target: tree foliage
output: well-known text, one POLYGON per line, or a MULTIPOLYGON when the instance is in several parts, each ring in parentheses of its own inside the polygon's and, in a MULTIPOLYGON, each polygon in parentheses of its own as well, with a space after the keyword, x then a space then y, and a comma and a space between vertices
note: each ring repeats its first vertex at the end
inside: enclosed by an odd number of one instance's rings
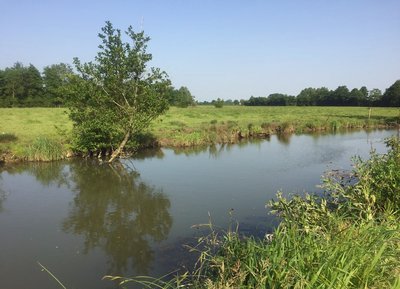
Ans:
POLYGON ((4 70, 0 70, 0 107, 19 107, 58 106, 63 103, 63 92, 62 88, 67 85, 66 79, 67 81, 66 75, 74 72, 69 65, 61 63, 45 67, 42 75, 38 69, 32 64, 25 66, 21 62, 16 62, 12 67, 8 67, 4 70))
POLYGON ((382 97, 382 102, 384 106, 400 106, 400 80, 397 80, 396 82, 387 89, 382 97))
POLYGON ((107 22, 98 35, 101 41, 97 55, 93 62, 81 63, 77 57, 74 62, 78 75, 71 77, 71 87, 68 104, 70 111, 70 117, 74 125, 74 144, 76 149, 82 152, 97 153, 113 152, 110 161, 115 159, 132 139, 132 137, 139 133, 149 125, 152 120, 164 112, 168 107, 168 101, 165 96, 170 86, 166 73, 157 68, 147 68, 148 64, 152 57, 147 51, 147 44, 150 39, 143 32, 135 33, 130 26, 125 33, 130 42, 124 42, 120 30, 114 28, 111 22, 107 22))
POLYGON ((219 98, 217 98, 217 100, 211 102, 214 106, 214 107, 218 108, 222 108, 224 105, 224 100, 219 98))
POLYGON ((64 102, 64 94, 65 88, 68 84, 68 76, 74 73, 71 66, 67 64, 63 63, 58 63, 60 64, 55 64, 45 67, 43 71, 43 80, 45 95, 47 101, 49 105, 54 106, 61 106, 64 102))
POLYGON ((193 97, 191 93, 187 87, 182 86, 178 89, 176 89, 172 87, 170 88, 167 94, 168 101, 170 105, 180 107, 186 107, 191 106, 195 104, 194 95, 193 97))
POLYGON ((370 107, 375 106, 400 106, 400 80, 397 81, 387 89, 383 95, 379 89, 375 88, 369 91, 364 85, 360 88, 354 88, 350 91, 347 86, 339 86, 334 90, 330 90, 326 87, 316 88, 309 87, 304 89, 295 97, 277 93, 271 94, 266 97, 264 96, 256 97, 252 96, 247 100, 240 101, 243 105, 252 106, 280 106, 284 105, 311 106, 366 106, 370 107))
POLYGON ((43 96, 43 86, 41 74, 35 66, 31 64, 28 66, 24 66, 21 62, 16 62, 13 67, 9 67, 0 73, 0 106, 8 107, 11 106, 37 106, 43 104, 43 99, 39 96, 43 96))

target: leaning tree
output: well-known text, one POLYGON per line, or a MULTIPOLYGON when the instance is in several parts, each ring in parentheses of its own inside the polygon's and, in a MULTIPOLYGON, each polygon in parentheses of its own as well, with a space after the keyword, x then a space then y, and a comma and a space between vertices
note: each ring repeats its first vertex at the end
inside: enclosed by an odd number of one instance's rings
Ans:
POLYGON ((69 94, 67 103, 70 109, 70 117, 73 123, 73 144, 75 149, 81 152, 100 154, 111 152, 110 162, 114 161, 121 153, 134 136, 148 127, 151 121, 167 110, 168 104, 166 94, 170 85, 167 74, 157 68, 147 68, 153 56, 147 52, 147 44, 150 39, 143 32, 135 33, 131 27, 125 32, 127 41, 123 41, 120 29, 114 29, 112 24, 108 21, 99 34, 101 41, 97 55, 93 61, 86 63, 81 63, 78 58, 73 59, 78 74, 71 74, 69 94))

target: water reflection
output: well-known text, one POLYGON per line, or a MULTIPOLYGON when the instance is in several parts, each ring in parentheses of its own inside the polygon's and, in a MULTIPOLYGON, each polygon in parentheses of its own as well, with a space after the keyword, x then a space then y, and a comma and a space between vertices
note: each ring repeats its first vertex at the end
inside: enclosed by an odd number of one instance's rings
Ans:
POLYGON ((66 168, 66 162, 31 162, 27 163, 22 163, 17 165, 9 164, 11 165, 6 165, 0 169, 0 174, 3 170, 12 175, 19 174, 28 174, 34 177, 39 182, 46 187, 55 185, 59 187, 62 185, 69 185, 70 181, 68 171, 64 169, 66 168))
POLYGON ((289 145, 291 137, 292 137, 292 134, 284 133, 280 133, 276 135, 276 137, 279 142, 280 143, 284 145, 289 145))
POLYGON ((160 148, 151 148, 147 149, 144 149, 142 150, 133 157, 137 160, 142 160, 152 158, 161 159, 164 157, 164 153, 162 149, 160 148))
POLYGON ((0 212, 4 211, 3 210, 3 202, 5 201, 7 194, 2 188, 3 187, 1 181, 2 181, 1 174, 0 176, 0 212))
POLYGON ((68 216, 63 223, 63 231, 84 236, 84 254, 98 247, 102 248, 109 258, 109 273, 120 274, 128 270, 130 265, 137 273, 146 274, 154 258, 149 241, 160 241, 166 239, 172 224, 172 218, 169 213, 170 201, 162 192, 140 181, 138 174, 133 171, 126 170, 122 165, 116 166, 103 165, 99 166, 88 165, 87 163, 76 163, 71 168, 75 196, 68 216))
MULTIPOLYGON (((17 166, 8 166, 1 169, 11 175, 27 174, 32 176, 45 187, 59 186, 66 186, 73 195, 69 202, 68 214, 61 223, 63 232, 83 237, 83 246, 81 253, 86 254, 101 249, 107 258, 107 274, 125 274, 131 270, 138 274, 148 274, 154 259, 154 253, 151 242, 159 242, 167 238, 173 222, 170 212, 170 201, 163 192, 143 182, 135 171, 119 164, 111 166, 90 161, 74 161, 68 163, 62 162, 21 164, 17 166)), ((6 194, 0 191, 0 212, 6 194)))
MULTIPOLYGON (((270 141, 270 138, 266 138, 262 139, 244 139, 236 143, 214 144, 203 146, 184 147, 172 148, 174 155, 196 156, 201 155, 208 152, 209 157, 216 159, 221 156, 223 152, 227 152, 231 151, 234 147, 244 148, 250 145, 256 145, 260 147, 265 141, 270 141)), ((135 158, 136 160, 136 155, 135 158)))

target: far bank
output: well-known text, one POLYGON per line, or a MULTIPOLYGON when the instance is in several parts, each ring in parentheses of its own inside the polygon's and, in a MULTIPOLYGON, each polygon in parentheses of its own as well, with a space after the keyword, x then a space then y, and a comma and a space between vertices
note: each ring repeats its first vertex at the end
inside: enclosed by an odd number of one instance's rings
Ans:
MULTIPOLYGON (((398 108, 372 108, 371 111, 366 107, 259 107, 227 106, 221 108, 216 108, 212 106, 197 106, 186 108, 171 107, 168 112, 154 121, 146 132, 140 135, 138 141, 140 147, 158 146, 165 147, 182 147, 226 143, 235 143, 243 139, 254 138, 265 138, 272 134, 297 134, 313 132, 329 132, 354 129, 392 128, 398 126, 400 113, 398 108)), ((68 117, 68 111, 64 108, 0 108, 0 159, 8 161, 17 160, 40 160, 37 150, 44 150, 52 158, 62 158, 74 155, 70 142, 72 129, 72 124, 68 117)))

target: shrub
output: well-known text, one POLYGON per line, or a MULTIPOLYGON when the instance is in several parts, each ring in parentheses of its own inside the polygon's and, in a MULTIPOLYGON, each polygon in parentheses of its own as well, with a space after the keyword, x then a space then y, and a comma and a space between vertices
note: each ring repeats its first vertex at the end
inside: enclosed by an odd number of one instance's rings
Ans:
POLYGON ((213 102, 215 103, 213 103, 216 108, 222 108, 224 105, 224 100, 223 100, 219 98, 215 101, 213 102))

